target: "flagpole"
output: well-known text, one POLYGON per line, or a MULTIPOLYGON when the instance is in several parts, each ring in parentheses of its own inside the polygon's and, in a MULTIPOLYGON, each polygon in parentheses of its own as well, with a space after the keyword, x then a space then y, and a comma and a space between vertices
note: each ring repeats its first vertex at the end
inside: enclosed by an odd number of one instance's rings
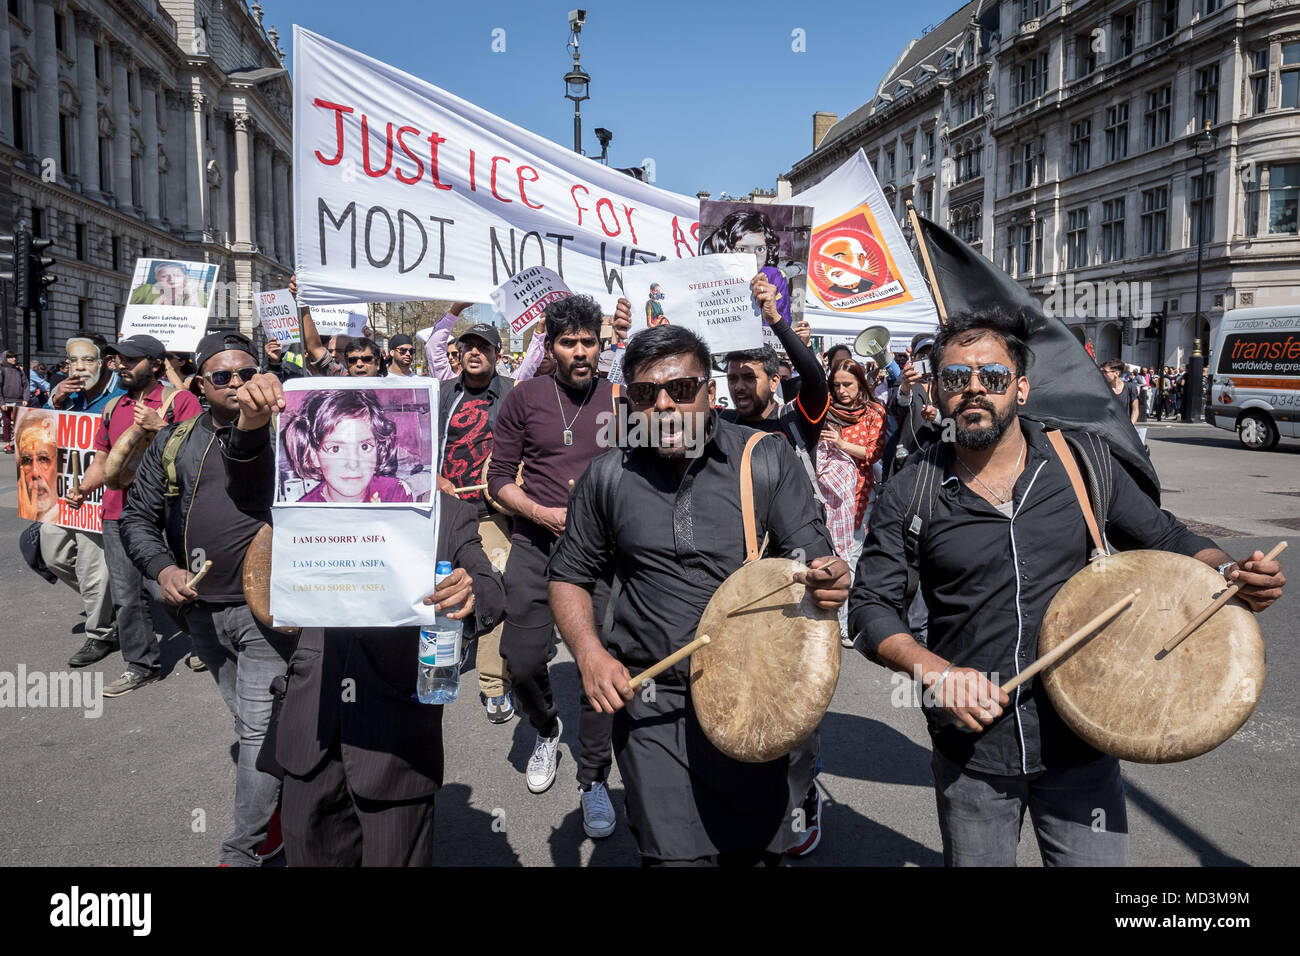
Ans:
POLYGON ((909 198, 906 202, 907 214, 918 241, 918 245, 932 294, 935 301, 941 325, 946 325, 947 315, 941 292, 930 259, 925 239, 913 202, 909 198))

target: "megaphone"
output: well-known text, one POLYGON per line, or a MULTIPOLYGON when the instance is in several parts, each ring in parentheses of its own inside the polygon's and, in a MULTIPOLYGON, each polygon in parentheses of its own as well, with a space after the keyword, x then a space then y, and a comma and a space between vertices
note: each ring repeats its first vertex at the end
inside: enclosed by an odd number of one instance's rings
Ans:
POLYGON ((880 368, 884 368, 889 363, 888 350, 890 338, 890 331, 885 326, 873 326, 865 329, 857 336, 854 342, 854 351, 861 356, 872 358, 880 368))

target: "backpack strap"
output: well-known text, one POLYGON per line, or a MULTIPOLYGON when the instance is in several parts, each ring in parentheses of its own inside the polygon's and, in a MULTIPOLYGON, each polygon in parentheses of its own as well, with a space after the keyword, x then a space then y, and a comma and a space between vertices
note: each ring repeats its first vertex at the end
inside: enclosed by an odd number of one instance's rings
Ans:
POLYGON ((163 385, 162 400, 160 408, 160 416, 169 423, 173 422, 173 413, 172 406, 180 390, 173 386, 167 385, 163 385))
POLYGON ((925 450, 912 467, 917 469, 912 493, 904 519, 904 550, 908 565, 914 570, 918 567, 921 537, 933 514, 934 503, 942 483, 944 470, 940 460, 947 447, 941 443, 935 443, 925 450))
POLYGON ((104 427, 107 430, 113 414, 124 395, 117 395, 108 402, 101 413, 101 420, 104 427))
POLYGON ((180 496, 180 486, 176 469, 176 460, 180 450, 193 430, 200 416, 194 416, 178 424, 169 436, 163 450, 161 458, 165 479, 165 487, 164 494, 165 498, 174 498, 180 496))
POLYGON ((754 495, 752 465, 752 455, 755 445, 770 433, 764 432, 756 432, 749 437, 742 452, 740 470, 742 518, 746 551, 745 564, 753 562, 761 556, 762 548, 757 536, 757 525, 754 504, 754 495))
POLYGON ((1055 429, 1045 432, 1066 471, 1082 513, 1094 546, 1093 556, 1109 554, 1108 550, 1100 529, 1073 451, 1060 431, 1055 429))

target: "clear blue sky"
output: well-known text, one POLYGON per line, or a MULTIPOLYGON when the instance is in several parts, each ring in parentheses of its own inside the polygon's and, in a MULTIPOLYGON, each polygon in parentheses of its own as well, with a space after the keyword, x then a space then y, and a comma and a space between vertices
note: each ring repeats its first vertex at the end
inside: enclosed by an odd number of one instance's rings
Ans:
MULTIPOLYGON (((739 195, 757 187, 772 188, 778 175, 811 150, 812 112, 826 109, 843 116, 871 98, 883 74, 909 40, 961 7, 959 0, 912 0, 908 3, 804 1, 790 2, 624 1, 588 3, 580 50, 583 69, 591 75, 590 100, 583 103, 583 146, 588 155, 600 155, 594 131, 598 125, 612 130, 611 166, 636 166, 653 157, 659 186, 690 196, 700 189, 739 195), (805 30, 806 53, 792 52, 792 30, 805 30)), ((291 24, 297 23, 430 82, 556 142, 572 146, 572 104, 563 97, 563 77, 573 62, 567 51, 569 2, 417 2, 413 0, 263 0, 265 25, 275 24, 291 57, 291 24), (505 30, 505 53, 490 50, 495 28, 505 30)))

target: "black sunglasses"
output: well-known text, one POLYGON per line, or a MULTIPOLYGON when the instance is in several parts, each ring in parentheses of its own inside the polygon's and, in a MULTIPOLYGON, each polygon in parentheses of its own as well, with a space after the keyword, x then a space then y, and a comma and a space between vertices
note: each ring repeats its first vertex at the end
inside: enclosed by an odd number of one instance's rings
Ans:
POLYGON ((373 355, 354 355, 346 357, 346 363, 350 365, 361 363, 372 364, 376 361, 373 355))
POLYGON ((408 354, 413 352, 413 347, 407 346, 409 347, 398 347, 391 350, 392 352, 404 354, 408 354))
POLYGON ((220 370, 204 373, 201 377, 205 378, 215 386, 223 388, 229 386, 233 377, 238 376, 242 383, 248 383, 258 372, 258 368, 249 366, 234 370, 220 370))
POLYGON ((1005 394, 1016 376, 1013 370, 999 363, 974 367, 965 365, 947 365, 938 372, 938 381, 941 388, 948 392, 957 392, 965 390, 970 382, 973 374, 977 374, 984 389, 991 394, 1005 394))
POLYGON ((629 400, 634 406, 643 407, 651 405, 656 401, 660 390, 666 391, 670 399, 676 403, 683 403, 693 399, 701 386, 711 380, 706 377, 686 377, 663 382, 638 382, 628 383, 626 387, 629 400))

